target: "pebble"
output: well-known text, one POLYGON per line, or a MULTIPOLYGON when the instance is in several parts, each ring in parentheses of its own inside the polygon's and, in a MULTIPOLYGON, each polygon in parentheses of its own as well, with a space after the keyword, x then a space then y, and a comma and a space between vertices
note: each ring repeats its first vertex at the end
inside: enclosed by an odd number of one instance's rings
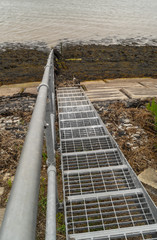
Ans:
POLYGON ((132 137, 135 138, 140 139, 142 137, 140 135, 136 133, 137 134, 133 134, 132 137))
POLYGON ((126 146, 129 147, 133 147, 133 143, 127 142, 126 141, 126 146))
POLYGON ((133 150, 135 150, 139 148, 136 146, 131 148, 133 150))
POLYGON ((118 133, 119 138, 120 137, 126 135, 126 132, 122 130, 119 130, 118 133))
POLYGON ((3 179, 3 181, 6 181, 9 177, 10 179, 10 173, 5 173, 3 179))
POLYGON ((126 127, 126 128, 131 127, 133 127, 133 125, 128 123, 127 125, 127 123, 122 125, 126 127))
POLYGON ((129 126, 125 129, 129 130, 127 129, 137 129, 139 127, 135 126, 131 125, 133 126, 129 126))
POLYGON ((130 120, 128 119, 121 119, 122 123, 127 124, 131 123, 130 122, 130 120))

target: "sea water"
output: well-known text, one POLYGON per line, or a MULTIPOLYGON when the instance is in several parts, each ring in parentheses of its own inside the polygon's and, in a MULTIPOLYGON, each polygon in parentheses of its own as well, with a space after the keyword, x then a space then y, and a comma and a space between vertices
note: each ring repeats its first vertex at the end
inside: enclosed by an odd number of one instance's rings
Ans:
POLYGON ((0 0, 0 43, 5 42, 23 42, 42 41, 46 42, 49 46, 53 46, 59 42, 68 40, 71 41, 104 41, 107 43, 123 42, 124 39, 130 41, 135 39, 140 42, 152 42, 152 44, 157 44, 157 0, 80 0, 0 0))

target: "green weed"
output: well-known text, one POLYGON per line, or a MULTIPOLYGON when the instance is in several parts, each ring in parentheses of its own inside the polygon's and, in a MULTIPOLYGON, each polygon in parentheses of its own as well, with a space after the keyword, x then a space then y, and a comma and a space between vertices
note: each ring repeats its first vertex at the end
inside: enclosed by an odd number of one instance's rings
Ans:
POLYGON ((20 124, 24 126, 25 124, 25 123, 24 119, 21 119, 20 122, 20 124))
POLYGON ((64 214, 60 212, 58 212, 56 216, 57 222, 58 224, 62 225, 64 221, 64 214))
POLYGON ((47 201, 47 197, 42 196, 42 197, 39 202, 40 209, 44 212, 46 211, 47 201))
POLYGON ((65 224, 61 225, 61 226, 57 228, 57 232, 61 234, 65 234, 66 230, 65 224))
POLYGON ((157 104, 154 98, 152 101, 152 102, 147 104, 146 107, 149 111, 153 114, 155 123, 155 128, 157 131, 157 104))
POLYGON ((64 221, 64 214, 62 212, 58 212, 56 216, 57 228, 57 232, 61 234, 65 234, 66 230, 65 224, 64 221))
POLYGON ((47 199, 46 190, 47 185, 46 178, 42 177, 40 179, 40 186, 39 201, 39 207, 42 212, 46 214, 47 199))
POLYGON ((12 182, 11 178, 9 179, 8 179, 7 183, 10 188, 12 187, 12 182))
POLYGON ((22 94, 25 90, 25 88, 23 86, 20 90, 20 94, 22 94))
POLYGON ((45 152, 43 152, 42 155, 43 160, 46 162, 47 158, 47 153, 45 152))

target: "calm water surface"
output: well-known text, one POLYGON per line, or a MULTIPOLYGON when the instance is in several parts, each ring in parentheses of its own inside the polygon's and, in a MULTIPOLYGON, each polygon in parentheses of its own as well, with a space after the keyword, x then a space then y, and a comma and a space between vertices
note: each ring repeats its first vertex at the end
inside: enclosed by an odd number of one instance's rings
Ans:
POLYGON ((11 42, 16 41, 20 42, 33 41, 46 41, 51 47, 61 40, 67 39, 75 41, 84 40, 82 41, 106 39, 106 41, 115 41, 118 39, 134 38, 153 39, 157 39, 157 0, 78 0, 0 0, 0 42, 11 42))

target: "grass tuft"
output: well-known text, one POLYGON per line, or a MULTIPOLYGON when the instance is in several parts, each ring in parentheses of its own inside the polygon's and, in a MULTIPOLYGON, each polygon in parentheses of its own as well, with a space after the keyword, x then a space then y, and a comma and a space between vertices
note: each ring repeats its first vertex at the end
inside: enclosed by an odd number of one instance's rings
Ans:
POLYGON ((157 104, 154 98, 151 103, 149 103, 146 105, 147 109, 151 112, 154 117, 155 124, 155 128, 157 131, 157 104))

